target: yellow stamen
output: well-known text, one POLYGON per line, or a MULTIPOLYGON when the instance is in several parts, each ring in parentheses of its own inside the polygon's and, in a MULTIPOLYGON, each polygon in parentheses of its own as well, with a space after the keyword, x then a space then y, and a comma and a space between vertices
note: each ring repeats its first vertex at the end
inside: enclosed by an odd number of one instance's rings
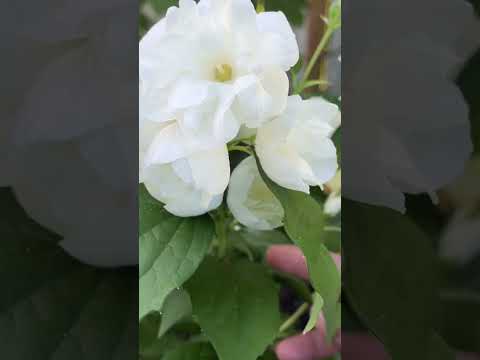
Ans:
POLYGON ((231 81, 233 77, 233 70, 231 66, 227 64, 222 64, 216 66, 214 71, 215 79, 218 82, 224 83, 225 82, 231 81))

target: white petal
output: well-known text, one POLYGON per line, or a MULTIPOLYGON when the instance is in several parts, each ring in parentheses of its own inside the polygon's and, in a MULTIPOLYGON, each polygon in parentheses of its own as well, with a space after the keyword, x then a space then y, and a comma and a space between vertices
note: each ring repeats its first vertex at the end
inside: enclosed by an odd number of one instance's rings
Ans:
POLYGON ((208 83, 204 81, 197 81, 189 79, 184 78, 177 81, 175 85, 169 98, 168 104, 170 108, 177 110, 178 109, 183 109, 196 106, 201 104, 206 98, 208 94, 208 83))
POLYGON ((295 35, 285 15, 281 12, 265 12, 258 15, 257 20, 259 31, 263 33, 260 44, 260 53, 259 57, 263 64, 276 65, 280 66, 286 72, 297 63, 299 59, 299 49, 295 35))
POLYGON ((328 129, 328 132, 323 135, 330 137, 338 129, 341 124, 341 114, 339 110, 338 106, 320 97, 313 97, 303 102, 304 110, 306 113, 306 117, 310 118, 313 122, 317 123, 317 126, 321 126, 325 129, 328 129))
POLYGON ((147 83, 149 88, 162 88, 173 81, 186 69, 190 67, 193 54, 193 48, 188 46, 188 42, 184 39, 178 36, 173 35, 166 33, 166 23, 165 19, 154 25, 142 39, 139 44, 139 70, 142 76, 143 80, 147 83))
POLYGON ((229 208, 236 219, 244 225, 252 229, 261 230, 271 230, 282 225, 284 214, 283 208, 280 203, 262 180, 257 168, 256 161, 252 156, 243 160, 233 171, 228 193, 227 201, 229 208))
POLYGON ((257 15, 254 6, 250 0, 203 0, 199 2, 199 6, 201 14, 219 22, 228 30, 246 31, 255 26, 256 17, 257 15))
POLYGON ((186 110, 183 116, 178 119, 178 124, 183 134, 189 138, 189 141, 203 147, 208 146, 218 143, 226 143, 237 136, 240 126, 239 122, 230 109, 234 96, 233 89, 224 88, 224 93, 219 97, 209 100, 200 106, 186 110))
POLYGON ((230 177, 230 165, 229 161, 228 150, 226 146, 220 147, 198 152, 188 157, 188 161, 191 168, 193 179, 196 187, 210 194, 222 194, 225 190, 227 188, 230 177))
MULTIPOLYGON (((205 213, 218 207, 222 200, 222 194, 216 195, 210 195, 195 188, 192 185, 185 182, 180 178, 171 163, 164 165, 155 165, 148 168, 145 174, 145 185, 150 194, 155 198, 165 204, 165 209, 174 215, 184 217, 197 216, 205 213)), ((176 165, 177 172, 181 166, 176 165)))
POLYGON ((262 167, 269 178, 281 186, 289 189, 309 193, 309 186, 304 180, 302 175, 308 172, 308 168, 304 161, 302 160, 294 150, 290 149, 286 146, 276 146, 278 147, 263 146, 263 138, 261 135, 261 130, 258 131, 257 137, 256 148, 262 167))
POLYGON ((179 7, 171 7, 169 8, 165 17, 166 21, 166 30, 172 33, 184 33, 197 19, 196 3, 192 0, 179 0, 179 7))
POLYGON ((140 183, 143 182, 143 171, 145 166, 144 162, 146 154, 152 142, 155 137, 165 126, 165 124, 155 122, 145 121, 140 124, 139 131, 139 175, 140 183))
POLYGON ((190 147, 180 132, 177 124, 172 124, 167 126, 156 135, 149 148, 144 159, 146 167, 155 164, 166 164, 184 157, 190 153, 190 147))
POLYGON ((256 149, 263 168, 269 177, 278 184, 290 189, 309 193, 309 186, 320 186, 329 180, 334 176, 338 166, 335 146, 330 138, 338 122, 338 107, 329 105, 324 101, 309 100, 304 101, 298 96, 293 96, 288 99, 287 109, 283 114, 259 128, 256 139, 256 149))
POLYGON ((341 196, 331 194, 327 199, 324 205, 324 212, 328 215, 332 216, 336 216, 341 210, 341 196))
POLYGON ((337 158, 337 151, 334 144, 330 138, 316 134, 313 129, 306 128, 301 131, 292 131, 292 134, 288 138, 288 143, 295 148, 300 157, 305 160, 311 170, 313 177, 310 181, 307 177, 303 177, 312 185, 322 185, 334 177, 338 167, 337 158))
POLYGON ((282 113, 286 106, 289 88, 289 83, 287 75, 282 71, 277 68, 270 67, 265 70, 258 78, 247 87, 242 89, 238 94, 233 105, 234 112, 243 122, 248 128, 258 128, 261 124, 282 113))

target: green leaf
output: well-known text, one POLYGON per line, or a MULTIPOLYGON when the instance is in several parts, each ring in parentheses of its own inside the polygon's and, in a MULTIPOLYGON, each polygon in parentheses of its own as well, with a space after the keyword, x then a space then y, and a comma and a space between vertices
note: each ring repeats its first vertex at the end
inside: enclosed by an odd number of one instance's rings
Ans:
MULTIPOLYGON (((436 298, 437 282, 437 271, 434 251, 428 239, 407 217, 393 210, 359 203, 344 198, 343 217, 348 219, 348 224, 343 229, 343 275, 344 285, 349 301, 357 314, 371 331, 383 342, 393 359, 436 359, 428 356, 430 352, 429 345, 433 330, 433 321, 438 303, 436 298)), ((440 357, 451 358, 443 351, 440 357)), ((436 339, 437 345, 442 339, 436 339)))
POLYGON ((298 84, 301 79, 301 73, 303 69, 304 65, 304 61, 303 57, 300 57, 297 63, 291 68, 290 72, 292 83, 292 88, 297 88, 298 84))
POLYGON ((320 294, 319 294, 315 292, 313 295, 313 303, 310 312, 310 314, 308 322, 303 332, 304 334, 314 329, 317 323, 323 307, 323 300, 320 294))
POLYGON ((146 348, 141 349, 139 356, 139 360, 156 360, 161 359, 166 354, 186 344, 183 342, 173 334, 165 334, 162 338, 158 338, 146 348))
POLYGON ((208 216, 193 218, 180 218, 169 214, 163 209, 163 205, 151 197, 143 186, 140 189, 140 198, 139 215, 140 219, 139 258, 139 317, 141 318, 152 311, 159 311, 168 295, 175 289, 179 288, 195 271, 207 253, 214 236, 214 223, 208 216))
POLYGON ((332 340, 337 333, 337 330, 341 328, 342 322, 341 317, 342 311, 342 307, 341 302, 337 302, 334 309, 333 310, 328 312, 324 312, 325 314, 325 321, 331 325, 327 327, 326 332, 326 338, 332 340))
POLYGON ((246 228, 240 231, 232 231, 229 233, 229 237, 233 242, 240 243, 244 244, 249 250, 249 252, 254 254, 256 258, 262 259, 269 247, 273 245, 286 244, 291 244, 290 239, 282 232, 277 230, 267 231, 263 231, 251 230, 246 228))
POLYGON ((256 248, 259 248, 265 250, 272 245, 289 244, 292 243, 285 234, 280 231, 276 230, 268 231, 261 231, 245 229, 245 230, 239 232, 248 244, 256 248))
POLYGON ((337 329, 331 329, 334 325, 330 320, 335 318, 335 313, 341 290, 341 281, 340 274, 329 252, 323 242, 325 239, 325 219, 322 207, 314 198, 304 193, 283 188, 271 181, 261 167, 260 161, 257 159, 258 167, 263 179, 267 185, 281 203, 285 212, 285 229, 288 235, 303 252, 306 258, 311 282, 314 288, 322 297, 324 301, 324 312, 328 334, 337 329))
POLYGON ((278 360, 278 359, 275 353, 271 350, 267 350, 267 352, 260 357, 259 360, 278 360))
POLYGON ((159 332, 161 317, 158 312, 151 312, 140 321, 139 328, 139 350, 141 354, 144 349, 148 348, 149 346, 157 340, 159 332))
POLYGON ((178 0, 151 0, 150 2, 153 7, 157 12, 157 13, 162 14, 167 11, 169 7, 174 6, 178 6, 178 0))
POLYGON ((341 230, 339 229, 326 229, 325 232, 325 245, 330 252, 339 253, 341 252, 341 230))
POLYGON ((186 291, 182 290, 176 290, 175 288, 167 298, 162 309, 161 324, 158 334, 159 338, 164 334, 173 326, 178 322, 190 315, 192 311, 192 307, 190 297, 186 291))
POLYGON ((216 360, 217 357, 213 349, 210 344, 201 343, 199 344, 192 344, 184 345, 166 354, 161 360, 216 360))
POLYGON ((209 257, 201 266, 192 278, 187 282, 186 287, 191 295, 194 319, 199 323, 205 335, 212 343, 218 355, 220 360, 256 360, 274 340, 281 323, 278 300, 278 290, 271 277, 263 266, 246 261, 241 261, 234 263, 221 262, 209 257))
POLYGON ((328 13, 328 26, 335 30, 341 27, 342 14, 341 5, 341 0, 338 0, 333 2, 330 6, 328 13))
POLYGON ((114 270, 97 269, 79 262, 66 254, 58 244, 59 237, 47 231, 32 221, 17 203, 11 191, 3 188, 0 193, 0 279, 3 289, 0 298, 0 322, 1 358, 12 360, 51 359, 96 360, 112 359, 119 360, 135 358, 138 352, 138 324, 136 320, 137 304, 136 298, 137 278, 136 267, 114 270))

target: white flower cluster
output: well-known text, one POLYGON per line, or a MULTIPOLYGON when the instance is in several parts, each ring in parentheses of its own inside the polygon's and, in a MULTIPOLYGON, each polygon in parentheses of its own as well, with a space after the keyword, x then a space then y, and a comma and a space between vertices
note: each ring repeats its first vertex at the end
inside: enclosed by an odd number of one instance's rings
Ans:
POLYGON ((280 12, 265 12, 257 14, 251 0, 180 0, 179 7, 171 7, 164 18, 145 35, 139 46, 140 106, 139 122, 140 132, 139 172, 141 181, 153 196, 163 203, 168 211, 177 216, 196 216, 217 208, 223 200, 224 193, 230 184, 228 203, 232 212, 239 221, 252 228, 269 229, 282 225, 283 210, 261 179, 254 157, 246 158, 231 174, 228 144, 246 137, 253 139, 256 151, 266 174, 275 182, 283 187, 308 193, 310 186, 321 186, 334 176, 338 167, 336 150, 331 137, 340 124, 340 113, 337 106, 319 98, 304 100, 298 96, 289 96, 290 85, 287 73, 299 60, 299 50, 295 36, 284 14, 280 12))

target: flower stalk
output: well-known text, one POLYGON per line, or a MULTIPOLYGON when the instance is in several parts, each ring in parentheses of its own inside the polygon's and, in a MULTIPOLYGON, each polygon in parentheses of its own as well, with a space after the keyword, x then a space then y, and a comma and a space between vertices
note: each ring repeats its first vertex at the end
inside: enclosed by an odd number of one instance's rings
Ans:
POLYGON ((213 217, 215 224, 217 243, 218 251, 217 253, 218 257, 222 259, 226 256, 228 248, 228 224, 226 210, 222 205, 218 210, 212 217, 213 217))
POLYGON ((257 8, 256 6, 257 13, 260 13, 265 12, 265 1, 267 0, 257 0, 257 8))
POLYGON ((321 39, 313 55, 308 64, 304 74, 301 82, 300 82, 295 90, 295 94, 300 94, 308 87, 309 83, 309 79, 315 66, 317 63, 322 53, 328 44, 335 30, 330 26, 328 26, 321 39))
POLYGON ((329 7, 327 16, 321 16, 321 19, 326 23, 326 28, 320 41, 305 70, 302 80, 295 89, 295 94, 301 94, 307 87, 327 85, 322 78, 311 81, 309 79, 319 60, 321 55, 328 45, 334 32, 341 27, 341 0, 337 0, 330 5, 329 7))
POLYGON ((296 324, 297 321, 308 311, 310 307, 309 303, 305 302, 283 323, 279 329, 279 333, 282 333, 286 331, 296 324))

